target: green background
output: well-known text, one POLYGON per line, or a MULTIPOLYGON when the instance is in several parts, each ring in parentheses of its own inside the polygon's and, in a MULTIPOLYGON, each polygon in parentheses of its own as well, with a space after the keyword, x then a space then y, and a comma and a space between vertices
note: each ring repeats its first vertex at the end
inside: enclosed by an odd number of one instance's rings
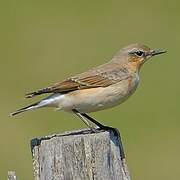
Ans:
POLYGON ((133 180, 150 180, 154 179, 163 180, 176 180, 180 178, 180 114, 179 108, 180 104, 180 79, 179 75, 180 61, 179 57, 180 33, 180 1, 174 0, 129 1, 113 0, 79 0, 75 1, 71 0, 44 1, 38 0, 24 1, 7 0, 0 2, 0 17, 1 21, 0 32, 0 80, 1 84, 0 105, 0 179, 6 179, 7 170, 15 170, 19 179, 32 180, 32 163, 29 143, 32 138, 74 129, 84 128, 84 124, 71 115, 63 112, 55 112, 50 109, 44 109, 33 112, 29 112, 13 118, 9 117, 9 113, 35 100, 25 100, 24 94, 29 91, 44 87, 50 84, 103 63, 110 59, 117 50, 129 44, 138 42, 143 43, 153 48, 164 48, 169 52, 154 58, 142 67, 140 85, 135 94, 123 104, 115 108, 91 114, 103 123, 120 129, 123 139, 129 169, 133 180))

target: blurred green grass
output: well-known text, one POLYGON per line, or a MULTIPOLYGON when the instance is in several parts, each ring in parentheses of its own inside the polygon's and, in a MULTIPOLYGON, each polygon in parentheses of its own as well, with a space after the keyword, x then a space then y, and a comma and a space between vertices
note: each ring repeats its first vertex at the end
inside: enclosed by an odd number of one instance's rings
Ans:
POLYGON ((180 178, 179 166, 180 158, 179 154, 180 150, 179 135, 180 137, 180 113, 179 108, 180 104, 179 61, 180 26, 179 22, 180 10, 180 2, 175 0, 129 1, 94 1, 81 0, 75 1, 15 1, 9 0, 0 2, 1 7, 0 16, 1 22, 0 35, 1 39, 0 46, 1 50, 0 57, 1 64, 0 68, 1 92, 0 96, 1 100, 0 119, 1 124, 0 131, 0 135, 1 139, 0 144, 0 178, 5 179, 8 170, 16 170, 19 179, 32 180, 32 163, 29 142, 34 137, 46 135, 84 127, 82 123, 77 119, 66 113, 60 112, 54 112, 50 110, 40 110, 12 118, 8 116, 9 112, 29 103, 23 96, 25 92, 37 89, 48 85, 59 80, 88 69, 109 60, 115 52, 124 46, 134 42, 138 42, 146 44, 153 48, 164 48, 168 50, 167 54, 154 58, 146 64, 144 66, 141 72, 141 82, 139 87, 135 94, 125 103, 113 109, 112 109, 91 114, 105 124, 119 128, 122 134, 129 168, 133 180, 147 179, 145 180, 157 179, 161 180, 176 179, 180 178))

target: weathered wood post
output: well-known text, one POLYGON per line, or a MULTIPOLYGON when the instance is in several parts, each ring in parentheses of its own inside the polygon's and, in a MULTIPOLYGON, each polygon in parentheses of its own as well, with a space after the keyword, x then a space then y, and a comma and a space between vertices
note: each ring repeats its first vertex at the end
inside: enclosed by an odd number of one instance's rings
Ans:
POLYGON ((98 130, 95 134, 86 129, 83 130, 75 131, 57 135, 49 136, 41 138, 36 138, 31 141, 31 146, 33 158, 33 167, 35 180, 130 180, 130 178, 125 161, 124 152, 123 152, 121 139, 116 132, 112 130, 108 131, 102 131, 98 130))
POLYGON ((16 177, 15 171, 8 171, 8 174, 7 179, 10 180, 17 180, 16 177))

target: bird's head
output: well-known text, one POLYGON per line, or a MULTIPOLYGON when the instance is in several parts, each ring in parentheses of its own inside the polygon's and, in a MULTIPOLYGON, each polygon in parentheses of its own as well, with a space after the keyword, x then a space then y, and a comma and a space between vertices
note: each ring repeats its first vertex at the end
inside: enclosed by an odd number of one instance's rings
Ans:
POLYGON ((156 50, 150 48, 144 45, 138 44, 133 44, 126 47, 121 50, 114 56, 113 61, 114 61, 126 64, 137 70, 139 70, 142 65, 150 58, 157 55, 162 54, 166 52, 165 50, 156 49, 156 50))

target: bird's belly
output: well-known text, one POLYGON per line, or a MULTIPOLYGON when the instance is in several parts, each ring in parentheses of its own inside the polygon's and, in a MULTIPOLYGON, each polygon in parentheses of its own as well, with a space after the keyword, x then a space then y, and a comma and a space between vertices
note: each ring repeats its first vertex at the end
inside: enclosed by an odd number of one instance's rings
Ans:
POLYGON ((93 88, 89 89, 79 90, 63 95, 64 97, 59 104, 59 109, 65 110, 66 111, 70 111, 73 109, 77 109, 78 111, 86 113, 86 112, 90 112, 102 110, 108 108, 110 108, 119 104, 125 101, 135 90, 137 86, 138 82, 134 81, 124 80, 119 83, 107 87, 103 87, 93 88))

